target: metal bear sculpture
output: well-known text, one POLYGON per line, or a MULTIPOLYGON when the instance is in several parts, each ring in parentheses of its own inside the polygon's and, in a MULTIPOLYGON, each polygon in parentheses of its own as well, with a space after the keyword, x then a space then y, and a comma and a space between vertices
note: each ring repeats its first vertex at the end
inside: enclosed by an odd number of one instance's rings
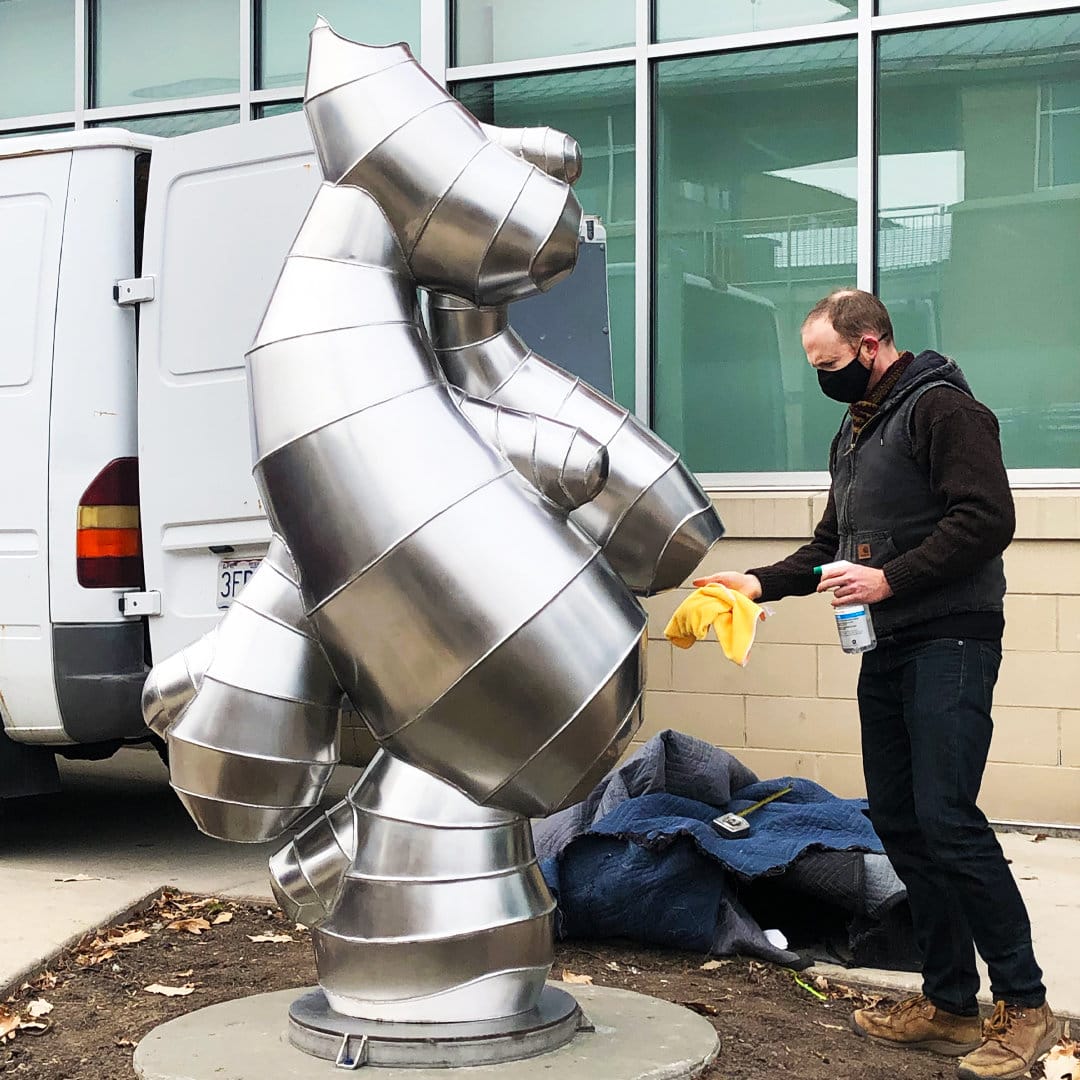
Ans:
POLYGON ((336 1013, 379 1022, 451 1024, 517 1016, 537 1007, 551 963, 553 902, 536 865, 529 822, 578 800, 617 762, 641 722, 647 618, 636 598, 683 582, 723 531, 710 502, 676 454, 620 407, 526 349, 507 324, 505 304, 551 287, 574 269, 581 212, 571 187, 581 168, 576 142, 548 129, 510 131, 480 124, 422 70, 404 45, 372 48, 339 38, 322 19, 312 32, 305 109, 325 179, 297 236, 247 358, 257 481, 276 537, 264 562, 213 633, 153 669, 144 692, 144 716, 169 745, 171 783, 204 833, 253 843, 281 835, 318 803, 338 756, 338 715, 344 694, 381 748, 347 798, 295 837, 270 862, 275 895, 290 914, 312 927, 320 985, 336 1013), (426 290, 427 325, 417 291, 426 290))

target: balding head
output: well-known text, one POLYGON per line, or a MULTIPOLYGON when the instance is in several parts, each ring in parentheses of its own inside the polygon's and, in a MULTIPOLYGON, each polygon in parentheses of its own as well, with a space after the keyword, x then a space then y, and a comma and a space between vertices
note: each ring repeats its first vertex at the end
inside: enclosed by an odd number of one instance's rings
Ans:
POLYGON ((865 291, 849 288, 842 288, 833 291, 814 306, 803 321, 804 329, 812 322, 823 319, 834 329, 841 339, 851 345, 856 346, 863 337, 869 336, 884 344, 893 341, 893 328, 888 311, 878 298, 865 291))

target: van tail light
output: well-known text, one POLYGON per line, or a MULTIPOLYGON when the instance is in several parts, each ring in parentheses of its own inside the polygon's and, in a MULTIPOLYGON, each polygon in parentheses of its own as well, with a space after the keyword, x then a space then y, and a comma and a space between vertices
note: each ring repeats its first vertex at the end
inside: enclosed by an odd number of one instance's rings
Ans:
POLYGON ((138 459, 133 456, 113 460, 101 470, 82 495, 78 508, 77 545, 77 579, 80 585, 89 588, 142 588, 144 583, 139 511, 138 459))

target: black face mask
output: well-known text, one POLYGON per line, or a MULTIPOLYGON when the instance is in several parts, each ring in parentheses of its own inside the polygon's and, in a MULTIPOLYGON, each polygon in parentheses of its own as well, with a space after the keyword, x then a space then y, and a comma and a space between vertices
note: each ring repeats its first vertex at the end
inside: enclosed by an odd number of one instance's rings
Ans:
POLYGON ((871 375, 871 370, 863 366, 859 360, 862 347, 848 364, 842 368, 830 371, 818 370, 817 375, 821 391, 834 400, 849 404, 861 400, 865 395, 871 375))

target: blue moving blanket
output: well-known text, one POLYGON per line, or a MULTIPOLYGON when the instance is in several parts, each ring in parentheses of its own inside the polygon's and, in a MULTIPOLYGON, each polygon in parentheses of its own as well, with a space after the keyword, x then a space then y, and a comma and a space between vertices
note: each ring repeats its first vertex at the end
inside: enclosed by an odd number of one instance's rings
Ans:
POLYGON ((622 937, 644 943, 725 955, 752 955, 790 966, 805 967, 808 960, 771 944, 740 898, 748 883, 781 876, 796 905, 800 894, 872 918, 906 898, 864 810, 865 800, 840 799, 811 781, 794 777, 761 781, 732 755, 681 733, 665 730, 601 782, 585 801, 533 825, 542 871, 559 904, 558 936, 596 939, 622 937), (718 836, 709 823, 720 811, 739 811, 790 784, 793 790, 751 814, 749 834, 735 840, 718 836), (823 853, 862 852, 839 860, 849 869, 857 863, 857 876, 835 874, 823 853))

